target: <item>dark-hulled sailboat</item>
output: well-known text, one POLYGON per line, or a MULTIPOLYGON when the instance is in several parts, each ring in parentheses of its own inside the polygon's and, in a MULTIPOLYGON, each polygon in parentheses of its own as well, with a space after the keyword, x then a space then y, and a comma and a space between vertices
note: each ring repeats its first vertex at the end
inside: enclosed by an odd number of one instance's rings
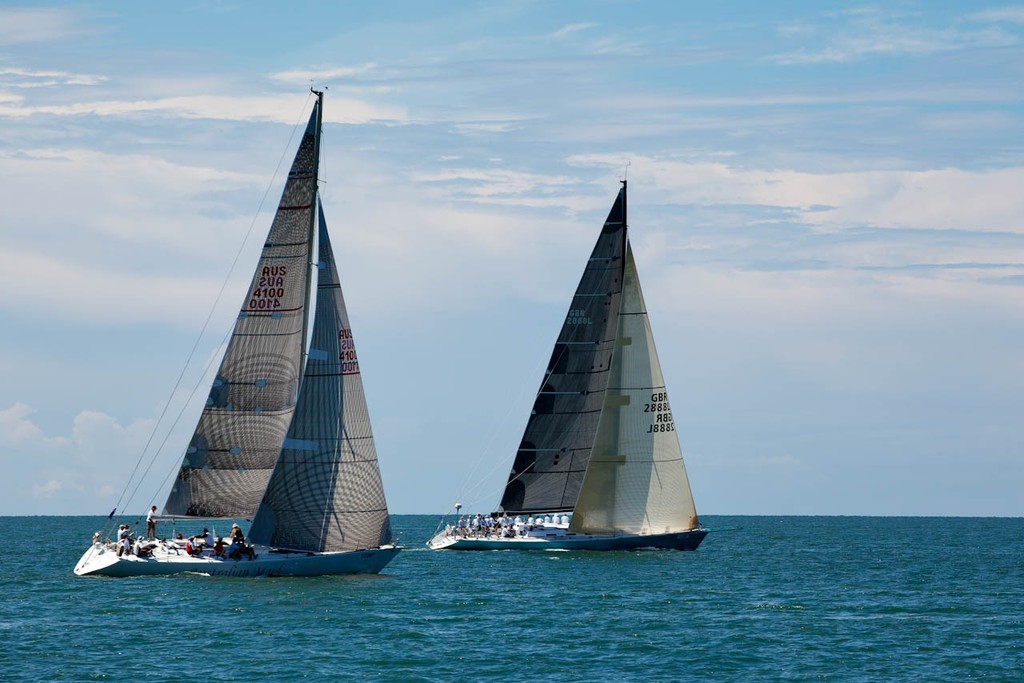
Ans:
POLYGON ((588 261, 553 350, 497 511, 483 525, 463 520, 440 531, 427 544, 435 550, 551 549, 611 550, 645 548, 695 550, 707 533, 697 516, 627 232, 627 189, 625 180, 588 261))
POLYGON ((318 191, 318 177, 323 94, 316 91, 317 99, 292 166, 258 264, 209 396, 161 516, 179 519, 252 518, 249 539, 255 559, 232 559, 215 556, 209 547, 196 554, 175 539, 136 543, 124 553, 99 534, 73 571, 79 575, 125 576, 187 572, 237 576, 306 576, 379 572, 401 550, 394 543, 351 329, 318 191), (310 349, 305 348, 312 304, 313 264, 318 264, 316 301, 310 349), (314 258, 314 244, 318 242, 319 259, 314 258))

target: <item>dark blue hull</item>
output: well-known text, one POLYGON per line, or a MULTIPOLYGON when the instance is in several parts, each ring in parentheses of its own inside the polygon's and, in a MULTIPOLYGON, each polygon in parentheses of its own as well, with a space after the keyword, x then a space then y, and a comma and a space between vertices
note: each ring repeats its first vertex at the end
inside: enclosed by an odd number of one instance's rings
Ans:
POLYGON ((696 550, 708 532, 706 529, 695 529, 690 531, 664 534, 640 535, 611 535, 607 536, 569 533, 552 534, 548 536, 533 536, 513 538, 445 538, 436 537, 427 544, 434 550, 579 550, 602 551, 653 549, 684 550, 696 550))

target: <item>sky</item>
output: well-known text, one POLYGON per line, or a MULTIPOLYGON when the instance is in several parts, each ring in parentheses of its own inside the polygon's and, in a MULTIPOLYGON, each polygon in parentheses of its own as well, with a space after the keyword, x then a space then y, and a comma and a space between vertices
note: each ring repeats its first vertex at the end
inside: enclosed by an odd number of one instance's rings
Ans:
POLYGON ((206 395, 204 365, 217 357, 246 289, 315 87, 326 89, 321 191, 355 336, 389 507, 393 513, 443 513, 459 500, 469 512, 494 510, 573 291, 624 175, 629 181, 630 236, 699 514, 1024 516, 1024 4, 997 2, 692 2, 626 0, 471 2, 184 2, 165 7, 146 3, 0 4, 0 316, 0 515, 105 514, 127 495, 130 513, 163 502, 206 395), (139 488, 124 488, 139 462, 147 474, 139 488))

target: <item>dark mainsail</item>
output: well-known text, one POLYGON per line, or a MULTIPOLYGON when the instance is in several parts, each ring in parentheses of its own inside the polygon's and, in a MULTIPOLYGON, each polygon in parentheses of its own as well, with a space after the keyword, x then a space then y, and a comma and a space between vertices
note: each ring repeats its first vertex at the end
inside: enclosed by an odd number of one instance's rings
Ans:
POLYGON ((553 350, 501 500, 500 509, 510 514, 573 510, 594 444, 608 382, 618 320, 627 239, 626 218, 626 188, 623 184, 590 257, 553 350))
POLYGON ((276 466, 250 531, 250 541, 282 548, 319 552, 359 550, 391 543, 391 531, 355 346, 322 209, 320 213, 318 294, 310 349, 295 412, 276 466))
POLYGON ((311 255, 317 188, 321 102, 316 102, 289 174, 257 267, 208 398, 164 508, 164 514, 175 516, 221 517, 251 517, 259 504, 293 414, 298 388, 305 342, 311 255))

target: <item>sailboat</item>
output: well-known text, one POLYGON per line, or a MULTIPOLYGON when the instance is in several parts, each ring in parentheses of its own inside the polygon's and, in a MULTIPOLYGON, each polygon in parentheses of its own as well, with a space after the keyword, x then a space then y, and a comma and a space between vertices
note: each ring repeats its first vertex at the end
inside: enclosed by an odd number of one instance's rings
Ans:
POLYGON ((446 525, 427 544, 434 550, 564 549, 619 550, 647 548, 695 550, 709 531, 699 523, 627 231, 627 185, 624 181, 586 266, 548 363, 500 502, 495 513, 446 525))
POLYGON ((74 569, 74 574, 115 576, 162 575, 189 572, 222 576, 310 576, 380 572, 401 549, 394 544, 351 328, 323 210, 317 195, 323 92, 313 91, 317 97, 256 269, 202 413, 160 518, 207 520, 252 519, 245 556, 226 557, 177 539, 138 541, 121 550, 99 532, 74 569), (310 349, 305 346, 312 303, 313 265, 318 265, 310 349))

